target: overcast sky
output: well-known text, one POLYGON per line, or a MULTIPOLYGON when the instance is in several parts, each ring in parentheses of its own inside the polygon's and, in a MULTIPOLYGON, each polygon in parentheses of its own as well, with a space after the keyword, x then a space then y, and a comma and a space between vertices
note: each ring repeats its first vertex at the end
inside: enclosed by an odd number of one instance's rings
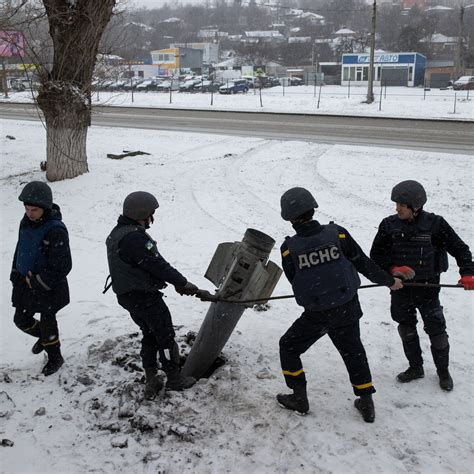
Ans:
MULTIPOLYGON (((160 7, 167 3, 171 5, 177 3, 173 0, 129 0, 130 8, 134 7, 146 7, 150 9, 160 7)), ((188 3, 193 4, 200 4, 204 3, 204 0, 180 0, 180 4, 184 4, 188 3)))

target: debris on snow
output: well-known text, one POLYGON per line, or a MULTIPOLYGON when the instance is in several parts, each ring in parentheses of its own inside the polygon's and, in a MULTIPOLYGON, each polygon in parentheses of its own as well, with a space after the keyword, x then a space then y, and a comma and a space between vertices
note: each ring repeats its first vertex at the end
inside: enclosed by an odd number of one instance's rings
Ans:
POLYGON ((120 448, 122 449, 128 447, 128 438, 126 437, 116 437, 111 440, 111 446, 115 448, 120 448))
POLYGON ((7 392, 3 391, 1 392, 0 393, 0 417, 3 418, 9 418, 13 412, 15 408, 15 404, 11 397, 9 396, 7 392))
POLYGON ((35 416, 44 416, 46 413, 46 409, 45 407, 42 407, 38 408, 35 412, 35 416))
POLYGON ((115 154, 109 153, 107 154, 107 158, 116 159, 122 159, 126 157, 132 156, 145 155, 151 155, 150 153, 139 151, 129 151, 123 150, 123 154, 115 154))

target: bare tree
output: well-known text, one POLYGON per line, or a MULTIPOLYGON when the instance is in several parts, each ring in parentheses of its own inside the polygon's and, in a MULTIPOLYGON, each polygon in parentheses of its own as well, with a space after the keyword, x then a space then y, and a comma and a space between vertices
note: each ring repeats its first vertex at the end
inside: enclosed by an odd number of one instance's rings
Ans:
POLYGON ((25 36, 28 61, 36 65, 36 71, 40 84, 36 100, 45 117, 47 140, 47 180, 54 181, 75 177, 88 171, 86 146, 88 129, 91 115, 90 104, 91 83, 100 43, 104 30, 112 16, 117 0, 65 0, 19 1, 11 0, 8 11, 12 13, 8 19, 8 27, 23 31, 25 36))
POLYGON ((111 17, 116 0, 43 0, 49 26, 49 33, 52 39, 53 55, 51 67, 43 63, 39 69, 41 85, 38 92, 37 101, 45 117, 47 133, 47 180, 54 181, 75 177, 88 171, 86 144, 91 111, 89 105, 92 78, 100 41, 104 30, 111 17))

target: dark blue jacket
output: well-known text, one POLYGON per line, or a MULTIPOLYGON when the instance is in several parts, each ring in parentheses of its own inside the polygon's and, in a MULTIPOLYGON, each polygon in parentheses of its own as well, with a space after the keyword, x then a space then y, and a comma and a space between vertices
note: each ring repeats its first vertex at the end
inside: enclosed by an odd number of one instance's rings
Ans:
MULTIPOLYGON (((394 278, 389 274, 381 269, 368 257, 364 253, 360 247, 352 237, 347 230, 335 224, 330 227, 337 230, 339 242, 338 243, 328 240, 328 244, 336 244, 342 252, 344 262, 350 262, 356 271, 362 274, 371 281, 378 284, 389 286, 394 284, 394 278)), ((292 244, 288 245, 288 239, 281 245, 282 264, 285 274, 292 285, 297 281, 299 272, 295 261, 295 256, 291 254, 292 244)), ((318 222, 314 220, 301 224, 293 224, 297 237, 308 238, 313 236, 317 239, 329 226, 323 226, 318 222)), ((354 274, 352 274, 346 263, 344 263, 349 279, 347 286, 348 294, 353 293, 353 286, 357 280, 354 274)), ((331 279, 330 285, 339 283, 331 279)), ((338 303, 343 304, 344 297, 338 303)), ((339 290, 335 288, 336 293, 339 290)), ((340 270, 339 266, 336 271, 340 270)))
POLYGON ((310 311, 322 311, 343 305, 353 299, 360 284, 360 279, 355 268, 342 251, 340 242, 341 235, 337 226, 330 224, 322 227, 320 232, 307 236, 296 235, 285 240, 296 271, 292 284, 296 300, 299 305, 310 311))
POLYGON ((14 255, 10 279, 13 283, 12 304, 15 307, 35 312, 56 312, 70 302, 68 283, 66 278, 72 267, 72 263, 67 229, 63 222, 59 207, 54 203, 52 211, 46 211, 42 219, 38 223, 31 222, 25 214, 20 223, 19 236, 14 255), (32 289, 27 284, 25 278, 29 271, 33 274, 31 281, 32 289))

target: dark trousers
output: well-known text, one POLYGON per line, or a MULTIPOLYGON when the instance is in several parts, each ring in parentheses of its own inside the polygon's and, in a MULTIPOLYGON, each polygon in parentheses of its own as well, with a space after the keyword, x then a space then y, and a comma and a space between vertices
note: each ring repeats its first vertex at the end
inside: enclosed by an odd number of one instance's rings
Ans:
POLYGON ((281 364, 287 387, 294 389, 306 384, 306 379, 300 356, 318 340, 327 333, 341 355, 346 366, 355 395, 371 393, 375 392, 365 350, 360 338, 359 320, 362 314, 357 295, 353 300, 337 308, 319 312, 306 311, 297 319, 280 340, 280 356, 281 364))
POLYGON ((17 308, 14 315, 14 323, 18 328, 27 334, 40 339, 45 351, 50 352, 60 347, 59 335, 57 321, 55 312, 44 312, 40 313, 40 320, 34 318, 35 313, 27 310, 17 308))
POLYGON ((118 298, 119 304, 129 311, 130 315, 135 323, 140 327, 143 336, 142 341, 142 347, 140 353, 144 369, 153 368, 157 368, 157 356, 159 353, 159 359, 163 369, 167 372, 175 365, 179 362, 179 354, 176 353, 177 347, 174 340, 175 336, 175 332, 172 323, 171 315, 167 306, 160 295, 154 298, 152 302, 148 299, 147 306, 141 306, 139 302, 143 301, 139 294, 129 294, 125 296, 119 294, 118 298))
MULTIPOLYGON (((449 345, 445 319, 439 299, 440 288, 432 288, 408 287, 391 293, 391 318, 399 324, 398 330, 402 341, 405 354, 411 366, 421 366, 423 362, 422 353, 417 328, 417 315, 416 310, 418 310, 424 323, 424 330, 430 338, 433 360, 438 370, 444 370, 448 368, 449 362, 449 345)), ((439 279, 433 282, 439 283, 439 279)))

